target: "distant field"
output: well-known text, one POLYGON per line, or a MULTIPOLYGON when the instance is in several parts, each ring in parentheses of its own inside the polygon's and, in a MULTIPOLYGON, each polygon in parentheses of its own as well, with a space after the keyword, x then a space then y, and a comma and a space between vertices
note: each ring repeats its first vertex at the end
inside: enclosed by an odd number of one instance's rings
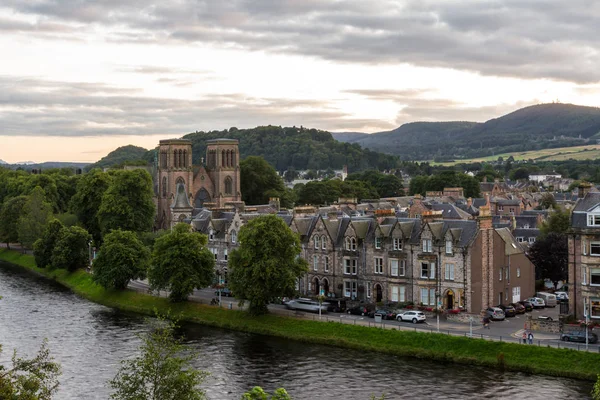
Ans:
POLYGON ((453 162, 448 162, 440 163, 430 162, 431 164, 440 165, 454 165, 458 163, 464 163, 485 162, 496 161, 500 156, 505 160, 511 156, 516 160, 528 160, 530 159, 542 161, 561 161, 570 159, 581 160, 600 158, 600 144, 595 145, 591 145, 570 147, 566 147, 549 149, 521 152, 504 153, 491 156, 477 158, 457 160, 453 162))

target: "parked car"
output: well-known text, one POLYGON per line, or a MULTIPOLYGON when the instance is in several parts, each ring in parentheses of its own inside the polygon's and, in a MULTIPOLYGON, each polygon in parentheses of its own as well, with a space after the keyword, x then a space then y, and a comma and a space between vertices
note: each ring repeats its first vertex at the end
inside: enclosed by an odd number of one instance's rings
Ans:
POLYGON ((506 318, 507 317, 515 317, 517 312, 516 311, 515 307, 514 307, 510 304, 506 306, 501 304, 496 307, 499 308, 504 312, 506 318))
POLYGON ((533 298, 528 298, 527 301, 528 301, 532 304, 533 308, 545 308, 545 302, 542 298, 536 297, 531 297, 533 298))
POLYGON ((233 297, 233 294, 229 288, 224 288, 220 289, 217 289, 215 292, 215 296, 219 296, 219 291, 221 294, 221 296, 228 297, 233 297))
POLYGON ((323 304, 327 303, 327 311, 341 313, 346 311, 346 300, 340 299, 329 299, 323 304))
POLYGON ((415 324, 419 322, 425 322, 426 318, 425 314, 421 311, 404 311, 406 312, 400 313, 395 317, 399 321, 409 321, 415 324))
POLYGON ((567 302, 569 301, 569 297, 567 292, 562 291, 558 291, 553 294, 555 294, 558 301, 561 302, 567 302))
POLYGON ((380 314, 382 315, 382 319, 387 320, 392 320, 396 318, 396 314, 392 311, 388 309, 377 309, 368 313, 368 317, 373 318, 374 318, 375 314, 380 314))
POLYGON ((347 310, 348 314, 364 316, 368 315, 369 312, 374 310, 374 307, 370 305, 358 305, 347 310))
POLYGON ((522 304, 518 302, 516 303, 510 303, 509 305, 515 308, 516 314, 522 314, 526 312, 526 307, 522 304))
POLYGON ((555 294, 544 292, 539 292, 535 295, 543 300, 544 300, 545 306, 546 307, 556 307, 557 303, 557 299, 555 295, 555 294))
POLYGON ((503 320, 505 319, 505 315, 503 311, 503 310, 497 307, 490 307, 486 309, 486 314, 490 319, 491 320, 497 320, 495 321, 503 320))
MULTIPOLYGON (((585 330, 581 331, 575 331, 562 333, 560 337, 561 341, 581 342, 586 343, 586 335, 585 330)), ((594 333, 588 331, 588 343, 598 343, 598 336, 594 333)))
POLYGON ((321 309, 321 312, 327 312, 327 304, 319 304, 319 302, 314 300, 303 298, 299 298, 291 300, 286 303, 286 307, 291 310, 297 310, 313 312, 319 312, 319 309, 321 309))
POLYGON ((521 300, 523 301, 519 301, 518 303, 524 306, 526 312, 529 312, 533 310, 533 304, 530 302, 526 300, 521 300))

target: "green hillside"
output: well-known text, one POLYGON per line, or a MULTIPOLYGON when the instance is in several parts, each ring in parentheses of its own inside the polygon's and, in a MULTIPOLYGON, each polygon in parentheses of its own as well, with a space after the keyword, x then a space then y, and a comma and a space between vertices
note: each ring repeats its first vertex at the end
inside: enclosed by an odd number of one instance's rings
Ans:
POLYGON ((125 146, 122 146, 111 152, 100 160, 93 164, 88 165, 85 169, 90 170, 94 168, 103 168, 121 166, 126 164, 131 165, 143 165, 153 161, 154 153, 152 150, 150 151, 141 147, 132 145, 125 146))
POLYGON ((370 149, 400 156, 402 159, 421 160, 434 159, 439 161, 491 156, 504 153, 594 144, 600 135, 600 108, 565 104, 553 103, 526 107, 484 123, 464 122, 418 122, 405 124, 392 131, 372 134, 353 142, 370 149))

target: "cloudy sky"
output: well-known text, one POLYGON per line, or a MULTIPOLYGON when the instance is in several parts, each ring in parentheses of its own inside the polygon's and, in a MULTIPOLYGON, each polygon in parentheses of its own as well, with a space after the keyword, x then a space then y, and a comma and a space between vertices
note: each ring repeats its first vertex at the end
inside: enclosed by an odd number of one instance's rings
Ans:
POLYGON ((0 159, 7 161, 95 161, 117 147, 131 143, 151 149, 161 139, 181 136, 192 131, 263 125, 300 125, 334 131, 379 132, 413 121, 460 120, 484 121, 530 104, 555 101, 600 107, 600 40, 597 36, 600 2, 583 0, 395 0, 350 1, 279 0, 1 0, 0 15, 0 159))

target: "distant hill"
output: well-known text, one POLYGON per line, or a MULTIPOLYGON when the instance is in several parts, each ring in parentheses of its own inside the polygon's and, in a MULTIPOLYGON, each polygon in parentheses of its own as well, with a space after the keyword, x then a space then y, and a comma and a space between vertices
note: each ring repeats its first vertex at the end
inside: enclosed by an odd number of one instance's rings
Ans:
POLYGON ((526 107, 484 123, 466 122, 418 122, 405 124, 392 131, 376 133, 352 141, 370 149, 400 156, 403 159, 420 160, 435 159, 440 161, 454 159, 489 156, 501 153, 593 144, 600 138, 600 108, 580 106, 569 104, 552 103, 526 107))
POLYGON ((337 140, 342 142, 349 143, 353 143, 364 139, 370 135, 366 133, 354 132, 331 132, 332 137, 337 140))
POLYGON ((3 160, 0 159, 0 164, 9 164, 3 160))
POLYGON ((82 169, 90 163, 70 162, 58 162, 53 161, 49 162, 38 163, 32 162, 26 164, 24 163, 17 163, 13 164, 5 163, 0 163, 3 167, 11 169, 15 169, 20 168, 29 171, 33 169, 39 169, 44 170, 65 168, 82 169))
POLYGON ((103 168, 121 166, 125 164, 134 165, 143 165, 153 161, 154 152, 138 146, 130 145, 126 146, 122 146, 111 152, 100 160, 93 164, 87 165, 86 170, 90 170, 94 168, 103 168))

